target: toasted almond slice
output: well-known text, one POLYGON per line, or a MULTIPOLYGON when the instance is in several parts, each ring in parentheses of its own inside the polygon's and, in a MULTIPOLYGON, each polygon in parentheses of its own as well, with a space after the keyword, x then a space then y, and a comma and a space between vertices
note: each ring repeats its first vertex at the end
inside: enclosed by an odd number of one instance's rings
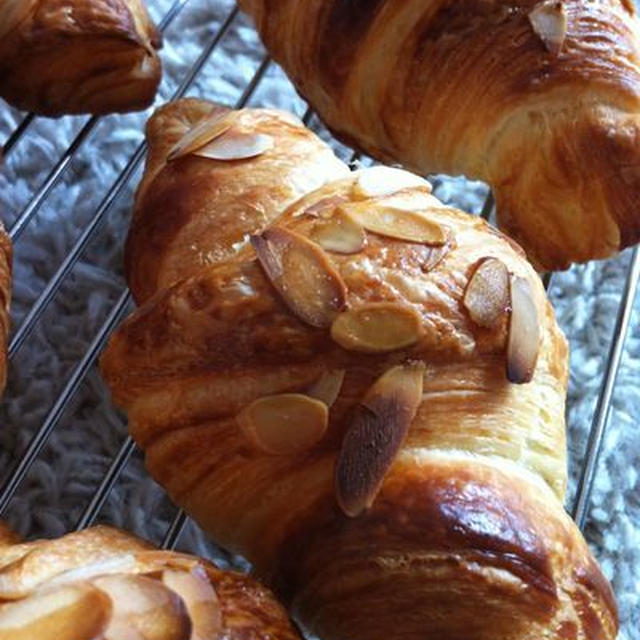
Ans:
POLYGON ((170 151, 167 157, 167 161, 171 161, 196 151, 224 133, 231 127, 234 112, 232 111, 221 113, 216 113, 207 117, 198 123, 183 136, 170 151))
POLYGON ((190 640, 209 640, 216 639, 223 630, 220 603, 205 570, 200 566, 196 566, 190 571, 184 571, 168 569, 162 573, 162 581, 169 589, 180 596, 186 607, 192 624, 192 628, 190 640))
POLYGON ((185 605, 180 597, 157 580, 137 575, 110 575, 96 578, 91 583, 108 595, 112 603, 113 610, 110 622, 104 634, 105 640, 139 639, 150 640, 190 640, 191 624, 185 605))
POLYGON ((253 444, 263 451, 275 455, 288 455, 309 449, 323 437, 328 425, 328 407, 323 401, 302 394, 288 393, 263 397, 256 400, 243 410, 237 417, 238 424, 253 444))
POLYGON ((509 274, 507 268, 498 258, 486 258, 481 260, 471 277, 465 290, 463 302, 473 322, 482 327, 489 328, 494 328, 507 311, 510 299, 509 286, 509 274))
POLYGON ((325 403, 330 409, 339 395, 344 379, 345 373, 345 369, 335 369, 323 373, 319 379, 312 385, 307 394, 311 397, 319 400, 325 403))
POLYGON ((279 227, 271 227, 258 236, 253 236, 251 240, 259 260, 266 274, 292 311, 303 321, 312 326, 319 327, 328 327, 339 312, 345 307, 347 290, 344 281, 332 265, 327 255, 319 246, 293 231, 279 227))
POLYGON ((423 391, 424 363, 413 363, 394 367, 381 376, 370 389, 359 406, 342 442, 335 469, 335 488, 338 504, 347 516, 355 517, 371 506, 383 482, 385 475, 395 459, 420 405, 423 391))
POLYGON ((379 203, 372 202, 370 203, 356 203, 349 205, 342 205, 342 210, 353 218, 368 231, 381 235, 397 239, 436 246, 444 245, 447 240, 447 232, 445 228, 429 219, 424 214, 394 207, 386 206, 379 203))
POLYGON ((562 2, 557 0, 547 0, 536 5, 533 10, 529 13, 528 17, 534 31, 541 40, 549 52, 556 56, 561 52, 567 32, 567 16, 562 2))
POLYGON ((410 307, 395 303, 382 302, 380 303, 368 303, 340 314, 333 323, 331 329, 331 337, 344 349, 368 353, 379 353, 397 350, 411 346, 419 340, 422 332, 422 322, 420 316, 410 307))
POLYGON ((195 155, 215 160, 226 161, 242 160, 252 158, 260 155, 274 147, 274 141, 272 137, 268 135, 260 133, 243 133, 230 130, 223 135, 217 138, 193 152, 195 155))
POLYGON ((540 324, 537 306, 534 299, 531 285, 528 279, 512 275, 510 288, 511 302, 511 312, 509 326, 507 348, 507 379, 514 383, 525 383, 531 381, 534 373, 539 351, 540 339, 540 324))
POLYGON ((350 215, 341 209, 337 209, 331 217, 317 222, 314 226, 311 235, 313 240, 326 250, 344 254, 352 254, 361 251, 365 244, 366 240, 366 234, 364 228, 350 215))
POLYGON ((295 214, 295 217, 305 215, 315 217, 323 217, 327 214, 331 214, 339 204, 341 204, 347 201, 347 197, 343 195, 333 195, 321 199, 312 205, 300 211, 299 213, 295 214))
POLYGON ((384 166, 377 166, 360 170, 354 185, 354 191, 355 195, 367 198, 371 198, 383 196, 398 192, 404 189, 421 187, 427 189, 431 193, 431 186, 429 182, 418 176, 409 172, 400 169, 384 166))
POLYGON ((93 640, 100 637, 108 623, 111 611, 111 604, 108 598, 97 589, 85 583, 70 584, 44 591, 37 591, 23 599, 0 605, 0 640, 93 640))

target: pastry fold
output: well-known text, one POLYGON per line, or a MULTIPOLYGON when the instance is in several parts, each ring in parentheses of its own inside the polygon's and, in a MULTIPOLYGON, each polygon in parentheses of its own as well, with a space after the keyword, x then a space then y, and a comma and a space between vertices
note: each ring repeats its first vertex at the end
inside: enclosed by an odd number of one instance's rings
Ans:
POLYGON ((463 174, 489 183, 496 197, 499 226, 523 246, 531 260, 544 271, 565 268, 571 263, 603 258, 640 241, 640 32, 634 4, 627 0, 520 0, 505 2, 422 0, 377 0, 358 4, 347 0, 240 0, 239 4, 252 16, 270 53, 338 137, 381 160, 398 162, 422 175, 429 173, 463 174))
POLYGON ((118 640, 126 638, 152 640, 274 639, 301 640, 282 608, 270 592, 250 577, 220 569, 202 559, 182 553, 158 550, 146 542, 116 529, 100 526, 54 539, 21 542, 4 526, 0 524, 0 640, 118 640))
POLYGON ((611 589, 562 504, 566 483, 564 410, 569 353, 540 280, 517 245, 482 221, 438 202, 426 181, 406 172, 380 167, 350 172, 335 159, 328 163, 326 147, 300 124, 273 112, 246 110, 206 118, 203 104, 183 101, 163 108, 157 119, 193 113, 192 132, 164 143, 153 119, 149 126, 150 161, 137 199, 127 256, 129 277, 140 306, 112 336, 100 366, 117 404, 127 410, 132 437, 144 451, 148 471, 217 542, 252 561, 257 573, 276 589, 301 625, 325 640, 432 639, 612 639, 617 631, 617 615, 611 589), (291 166, 282 159, 289 153, 317 184, 300 187, 306 193, 289 205, 290 192, 277 204, 270 196, 289 183, 291 166), (146 248, 140 226, 155 220, 177 212, 173 228, 159 222, 161 242, 146 248), (222 247, 207 261, 192 260, 209 247, 222 247), (265 150, 251 157, 241 157, 247 148, 265 150), (237 241, 244 232, 252 234, 249 243, 237 241))
POLYGON ((152 104, 161 76, 161 64, 156 50, 160 45, 160 35, 151 21, 142 0, 4 0, 0 5, 0 96, 17 108, 55 117, 67 114, 102 114, 140 110, 152 104))

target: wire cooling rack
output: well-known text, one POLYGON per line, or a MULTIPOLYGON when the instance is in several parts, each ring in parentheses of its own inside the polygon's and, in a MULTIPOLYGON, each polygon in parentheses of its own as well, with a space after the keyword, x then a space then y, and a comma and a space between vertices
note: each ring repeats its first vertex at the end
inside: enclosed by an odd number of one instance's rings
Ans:
MULTIPOLYGON (((109 335, 131 308, 130 293, 121 286, 121 291, 82 354, 62 383, 54 402, 48 406, 38 427, 23 440, 18 439, 15 458, 7 469, 0 470, 0 517, 9 513, 16 494, 25 483, 30 472, 46 449, 48 441, 69 410, 78 391, 96 367, 96 361, 109 335)), ((73 272, 90 244, 100 233, 111 212, 122 197, 129 197, 147 150, 143 141, 131 153, 129 159, 105 193, 72 245, 66 248, 66 254, 30 306, 15 322, 9 345, 10 360, 13 364, 36 331, 46 332, 49 327, 43 319, 64 286, 73 286, 73 272)), ((604 369, 571 512, 580 527, 584 528, 589 511, 590 498, 609 421, 613 395, 631 319, 631 314, 640 276, 640 254, 636 248, 631 254, 604 369)), ((30 225, 37 224, 39 213, 55 191, 65 187, 65 180, 70 178, 74 162, 89 138, 102 128, 108 136, 117 132, 115 116, 78 119, 82 124, 69 145, 58 157, 52 157, 49 171, 8 226, 9 235, 18 249, 30 225)), ((90 498, 75 523, 78 529, 89 526, 98 520, 110 493, 137 452, 131 437, 125 437, 115 452, 109 465, 91 488, 90 498)), ((222 16, 201 51, 172 92, 172 98, 178 98, 191 92, 203 68, 215 63, 215 54, 234 30, 248 27, 237 8, 231 5, 227 14, 222 16)), ((239 107, 255 103, 256 94, 274 66, 265 53, 253 70, 234 106, 239 107)), ((10 163, 15 152, 30 136, 39 119, 32 114, 26 114, 5 140, 3 150, 5 164, 10 163)), ((172 548, 177 544, 188 518, 179 510, 165 529, 160 543, 164 548, 172 548)), ((158 24, 168 39, 180 35, 169 33, 178 16, 188 9, 188 0, 175 0, 158 24)), ((307 124, 312 123, 316 129, 321 127, 311 110, 303 105, 299 114, 307 124)), ((493 202, 489 194, 480 213, 487 218, 492 214, 493 202)), ((203 90, 202 96, 216 100, 220 97, 203 90)), ((21 429, 16 420, 3 428, 21 429)), ((547 286, 553 288, 553 276, 544 278, 547 286)), ((350 158, 355 163, 359 158, 353 153, 350 158)))

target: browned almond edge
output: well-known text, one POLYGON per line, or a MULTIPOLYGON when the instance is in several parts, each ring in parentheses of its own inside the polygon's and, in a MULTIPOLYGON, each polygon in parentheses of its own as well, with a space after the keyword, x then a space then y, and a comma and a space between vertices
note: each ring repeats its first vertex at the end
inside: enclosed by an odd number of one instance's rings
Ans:
POLYGON ((558 0, 547 0, 536 5, 528 15, 529 21, 533 30, 543 43, 545 47, 552 55, 557 56, 559 55, 563 47, 567 31, 567 16, 562 2, 558 0))
POLYGON ((540 346, 541 334, 539 312, 535 301, 532 287, 528 279, 513 275, 510 280, 511 311, 509 321, 507 344, 507 377, 510 382, 518 384, 530 382, 534 374, 540 346))
POLYGON ((372 505, 381 487, 387 472, 395 460, 422 400, 424 371, 424 362, 405 364, 391 368, 376 381, 356 408, 346 432, 336 461, 334 483, 337 502, 343 512, 350 517, 356 517, 372 505))
POLYGON ((493 257, 485 257, 478 261, 465 289, 463 300, 463 304, 475 324, 485 328, 495 328, 509 308, 510 296, 509 271, 502 261, 493 257))
POLYGON ((259 235, 251 237, 251 241, 263 270, 286 304, 299 319, 312 326, 322 328, 330 326, 337 314, 346 307, 347 287, 339 273, 333 266, 326 252, 319 246, 305 237, 282 227, 275 226, 269 228, 259 235), (284 264, 288 252, 294 252, 303 262, 307 262, 309 268, 288 273, 284 264), (306 282, 306 286, 297 286, 296 280, 302 277, 312 276, 316 281, 312 283, 306 282))

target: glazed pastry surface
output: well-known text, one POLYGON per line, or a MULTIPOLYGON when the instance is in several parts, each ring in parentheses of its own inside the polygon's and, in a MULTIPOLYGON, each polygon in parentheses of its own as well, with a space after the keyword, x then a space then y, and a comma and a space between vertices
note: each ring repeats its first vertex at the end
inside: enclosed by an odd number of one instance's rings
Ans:
POLYGON ((22 543, 4 526, 0 524, 0 640, 219 640, 267 640, 271 639, 300 640, 283 610, 269 591, 247 576, 219 569, 202 559, 182 553, 158 550, 141 540, 116 529, 100 526, 54 539, 22 543))
POLYGON ((12 247, 11 242, 0 221, 0 396, 4 390, 6 384, 8 363, 7 358, 7 345, 10 326, 10 319, 9 315, 11 298, 12 247))
POLYGON ((0 96, 17 108, 48 116, 58 116, 66 114, 102 114, 144 109, 152 103, 161 77, 161 65, 156 50, 160 45, 160 35, 151 21, 142 0, 0 0, 0 96))
POLYGON ((569 353, 540 280, 517 245, 482 221, 440 203, 424 180, 406 172, 380 167, 350 173, 336 160, 327 162, 325 146, 292 120, 266 128, 262 121, 283 116, 252 110, 219 114, 197 129, 207 117, 200 103, 181 102, 162 108, 161 117, 192 112, 192 133, 163 144, 150 123, 150 162, 137 199, 128 252, 129 277, 140 306, 113 335, 100 363, 116 403, 127 410, 132 436, 145 452, 147 469, 219 544, 250 559, 259 575, 277 589, 302 625, 325 640, 432 639, 608 639, 616 636, 617 616, 612 593, 578 529, 561 507, 566 484, 564 407, 569 353), (191 247, 166 231, 159 251, 148 251, 137 226, 152 218, 151 198, 173 187, 172 201, 205 202, 202 227, 195 240, 224 248, 218 259, 194 263, 191 247), (289 148, 317 182, 280 214, 264 217, 264 195, 283 184, 289 148), (241 231, 227 217, 231 200, 240 208, 241 231), (158 277, 167 263, 177 265, 170 275, 158 277), (251 234, 250 242, 238 242, 240 233, 251 234), (204 187, 207 174, 216 191, 204 187), (201 175, 203 184, 186 178, 201 175))
POLYGON ((240 4, 253 18, 270 53, 337 136, 381 160, 398 162, 422 175, 429 173, 462 174, 488 182, 495 193, 499 226, 523 246, 531 260, 544 271, 565 268, 571 263, 603 258, 640 241, 640 33, 634 3, 629 0, 476 0, 377 0, 360 4, 344 0, 240 0, 240 4))

